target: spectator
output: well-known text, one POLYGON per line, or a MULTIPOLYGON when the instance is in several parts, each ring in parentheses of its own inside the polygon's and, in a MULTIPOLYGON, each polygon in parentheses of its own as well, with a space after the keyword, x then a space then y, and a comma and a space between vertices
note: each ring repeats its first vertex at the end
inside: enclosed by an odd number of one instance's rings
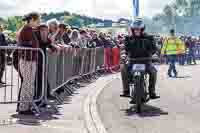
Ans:
POLYGON ((55 43, 55 38, 57 37, 54 37, 58 34, 59 30, 58 32, 58 26, 59 22, 55 19, 52 19, 48 21, 47 22, 49 29, 49 38, 51 39, 52 43, 55 43))
POLYGON ((71 36, 71 44, 73 48, 81 48, 81 41, 80 34, 78 30, 73 30, 71 36))
POLYGON ((68 45, 70 43, 70 39, 68 35, 65 30, 66 29, 66 25, 64 24, 59 24, 58 28, 59 30, 59 31, 56 37, 56 42, 59 44, 64 45, 68 45))
POLYGON ((67 33, 70 38, 72 31, 71 29, 67 29, 67 33))
POLYGON ((89 42, 87 44, 87 48, 96 48, 96 46, 98 42, 97 33, 96 35, 92 34, 94 35, 90 38, 92 39, 89 39, 89 42))
MULTIPOLYGON (((50 39, 48 37, 48 26, 44 24, 41 24, 38 28, 37 32, 37 36, 39 43, 39 48, 41 48, 45 55, 46 58, 46 49, 49 48, 50 48, 51 51, 56 51, 57 49, 58 48, 54 45, 52 45, 50 39)), ((42 81, 45 79, 42 79, 42 72, 44 71, 43 68, 43 63, 45 63, 41 54, 38 55, 37 66, 37 76, 35 82, 36 80, 36 86, 37 90, 35 96, 36 100, 37 99, 41 96, 42 86, 42 81)), ((54 98, 54 97, 50 95, 50 89, 48 81, 47 82, 47 97, 51 99, 54 98)), ((41 104, 39 103, 38 103, 36 104, 41 104)), ((45 106, 44 104, 43 106, 45 106)))
POLYGON ((104 40, 104 48, 113 48, 115 45, 112 39, 110 34, 107 34, 105 39, 104 40))
POLYGON ((90 30, 89 33, 90 36, 94 36, 92 35, 97 34, 95 30, 90 30))
POLYGON ((85 30, 81 30, 80 32, 81 42, 81 48, 86 48, 87 47, 89 42, 89 38, 87 32, 85 30))
POLYGON ((106 42, 105 35, 103 32, 100 32, 99 37, 100 40, 103 45, 103 48, 106 42))
POLYGON ((118 35, 117 42, 116 42, 118 47, 121 49, 125 48, 124 47, 124 38, 120 35, 118 35))
MULTIPOLYGON (((17 107, 17 112, 18 110, 19 114, 33 114, 32 110, 32 103, 27 101, 33 101, 34 93, 35 82, 36 70, 36 53, 32 51, 26 50, 26 52, 21 53, 20 56, 19 65, 20 63, 20 71, 24 80, 23 80, 21 88, 19 92, 18 102, 19 101, 24 101, 24 103, 19 103, 17 107)), ((23 19, 26 23, 21 30, 19 34, 18 43, 18 45, 25 47, 33 48, 37 48, 40 46, 39 45, 34 29, 35 28, 40 24, 40 17, 38 13, 31 13, 26 16, 23 19)))
POLYGON ((56 19, 52 19, 48 21, 47 22, 49 29, 49 33, 51 34, 55 34, 58 28, 59 23, 56 19))
POLYGON ((191 65, 192 64, 192 60, 195 65, 196 63, 196 58, 194 52, 195 48, 196 40, 191 38, 190 36, 186 42, 186 46, 188 50, 188 54, 187 63, 191 65))
POLYGON ((94 33, 92 37, 92 41, 97 48, 99 47, 103 47, 103 43, 98 37, 97 33, 94 33))
MULTIPOLYGON (((5 69, 5 64, 6 66, 5 62, 6 64, 5 60, 6 52, 5 50, 0 50, 0 84, 5 84, 2 80, 4 71, 5 69)), ((0 24, 0 46, 8 46, 5 36, 3 33, 3 28, 0 24)))

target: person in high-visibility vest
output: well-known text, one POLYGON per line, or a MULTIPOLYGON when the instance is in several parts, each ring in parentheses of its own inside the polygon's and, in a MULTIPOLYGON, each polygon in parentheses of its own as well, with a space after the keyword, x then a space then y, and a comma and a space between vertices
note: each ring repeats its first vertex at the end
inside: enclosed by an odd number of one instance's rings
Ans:
POLYGON ((184 44, 179 38, 175 36, 175 30, 173 29, 171 30, 170 31, 170 37, 165 40, 162 48, 161 53, 163 55, 167 55, 167 58, 169 63, 168 76, 171 77, 172 77, 172 72, 174 73, 174 77, 177 77, 177 73, 178 74, 176 69, 176 65, 175 65, 176 63, 177 55, 182 54, 186 51, 185 50, 184 44))

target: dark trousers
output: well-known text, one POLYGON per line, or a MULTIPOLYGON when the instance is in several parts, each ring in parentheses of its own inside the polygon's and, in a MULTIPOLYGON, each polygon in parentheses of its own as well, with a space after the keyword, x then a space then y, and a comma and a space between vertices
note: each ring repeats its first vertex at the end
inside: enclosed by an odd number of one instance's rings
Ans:
POLYGON ((195 65, 196 63, 196 59, 194 49, 190 48, 192 49, 189 49, 189 54, 188 55, 187 62, 188 64, 192 64, 192 60, 195 65))
POLYGON ((46 72, 44 72, 45 74, 44 73, 44 78, 43 80, 43 71, 45 71, 43 68, 43 63, 45 63, 45 68, 46 66, 46 62, 43 62, 43 59, 41 55, 39 54, 38 58, 36 62, 37 62, 37 67, 36 74, 35 78, 36 77, 35 81, 35 85, 36 89, 35 90, 34 99, 37 99, 41 97, 42 95, 42 88, 43 90, 42 85, 43 81, 44 83, 44 87, 47 88, 47 92, 46 93, 48 98, 50 95, 50 86, 48 80, 46 78, 46 72), (46 83, 47 85, 47 86, 45 85, 46 83))
POLYGON ((18 50, 17 50, 13 52, 13 65, 15 69, 18 73, 20 77, 21 81, 21 85, 23 81, 23 78, 19 68, 19 65, 20 55, 18 50))
MULTIPOLYGON (((151 64, 147 64, 146 67, 146 71, 149 75, 149 93, 151 94, 155 93, 155 89, 157 78, 157 71, 155 67, 151 64)), ((127 64, 123 65, 121 67, 121 73, 123 88, 123 93, 126 94, 130 94, 129 84, 130 82, 129 77, 132 77, 128 74, 130 74, 130 70, 128 66, 132 65, 131 66, 133 65, 131 64, 127 65, 127 64)))
POLYGON ((0 50, 0 81, 2 81, 3 76, 5 69, 6 64, 4 63, 6 63, 6 59, 4 58, 6 58, 5 53, 3 50, 0 50))
POLYGON ((42 67, 42 59, 39 58, 37 62, 36 76, 35 83, 35 89, 36 87, 35 92, 34 99, 38 99, 42 94, 42 83, 44 79, 42 77, 43 68, 42 67))
POLYGON ((176 67, 175 63, 176 65, 176 55, 168 55, 169 67, 168 71, 168 75, 171 76, 172 75, 172 71, 176 77, 177 74, 176 67))
POLYGON ((178 60, 180 65, 185 65, 185 54, 182 54, 178 55, 178 60))
POLYGON ((128 71, 128 65, 127 64, 123 64, 122 66, 121 64, 121 74, 123 89, 123 94, 130 94, 129 84, 128 71))

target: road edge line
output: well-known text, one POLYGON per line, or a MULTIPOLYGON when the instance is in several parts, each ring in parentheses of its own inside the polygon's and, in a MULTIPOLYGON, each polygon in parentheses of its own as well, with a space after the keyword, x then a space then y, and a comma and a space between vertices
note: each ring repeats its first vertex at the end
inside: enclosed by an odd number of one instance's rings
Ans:
POLYGON ((84 102, 84 114, 86 127, 88 131, 88 133, 107 133, 106 128, 105 130, 104 124, 103 124, 99 115, 97 107, 97 103, 98 97, 108 84, 112 82, 117 76, 117 74, 111 74, 113 75, 109 75, 109 77, 102 78, 105 78, 100 80, 103 80, 103 83, 99 81, 99 82, 93 85, 93 87, 91 85, 91 88, 96 88, 94 90, 89 93, 85 101, 84 102), (100 82, 100 87, 98 87, 98 83, 100 82))

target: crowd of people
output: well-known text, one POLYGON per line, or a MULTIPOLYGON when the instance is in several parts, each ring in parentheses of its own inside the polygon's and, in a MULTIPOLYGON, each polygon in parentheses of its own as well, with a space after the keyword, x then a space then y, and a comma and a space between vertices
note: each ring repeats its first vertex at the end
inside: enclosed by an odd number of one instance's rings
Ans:
MULTIPOLYGON (((17 46, 21 47, 30 48, 40 48, 46 56, 47 48, 52 52, 59 53, 62 49, 67 48, 118 48, 123 46, 124 40, 124 35, 113 36, 110 32, 106 33, 100 32, 100 33, 93 29, 81 28, 72 27, 66 24, 60 22, 55 19, 51 19, 45 23, 41 23, 40 15, 36 12, 32 12, 24 16, 23 20, 26 24, 17 32, 16 37, 17 46)), ((15 51, 13 54, 13 64, 15 68, 18 72, 21 79, 21 85, 18 97, 18 101, 34 101, 32 100, 37 99, 41 96, 42 86, 42 71, 44 71, 42 66, 43 62, 42 56, 36 52, 29 50, 24 51, 15 51), (37 88, 36 92, 33 91, 37 88)), ((30 102, 20 102, 17 106, 17 112, 20 114, 33 114, 31 106, 32 106, 30 102)), ((0 36, 0 46, 9 46, 9 44, 5 37, 3 33, 3 29, 1 27, 0 36)), ((2 62, 2 67, 0 75, 0 79, 2 79, 5 66, 5 62, 2 62)), ((5 60, 5 53, 1 51, 1 58, 5 60)), ((48 93, 48 97, 53 97, 49 91, 48 93)), ((38 105, 42 104, 39 101, 37 104, 38 105)), ((3 81, 0 81, 1 82, 3 85, 3 81)))
MULTIPOLYGON (((177 58, 177 60, 180 65, 184 65, 188 64, 189 65, 193 64, 197 64, 196 59, 200 57, 200 51, 198 47, 200 47, 200 37, 185 36, 182 36, 178 37, 183 43, 182 53, 179 54, 177 58)), ((164 43, 166 39, 167 38, 161 37, 157 39, 157 43, 160 49, 162 48, 164 43)), ((168 64, 168 62, 166 59, 166 63, 168 64)))
POLYGON ((59 23, 56 19, 51 19, 53 20, 49 20, 46 24, 38 24, 38 28, 44 28, 42 29, 43 31, 45 26, 46 28, 47 35, 48 33, 48 38, 54 46, 64 47, 83 48, 88 48, 103 47, 105 48, 110 47, 108 48, 118 47, 118 44, 121 43, 117 40, 120 40, 121 36, 117 37, 113 37, 112 33, 102 33, 104 32, 97 33, 97 31, 89 29, 82 29, 70 27, 70 26, 63 23, 59 23))

